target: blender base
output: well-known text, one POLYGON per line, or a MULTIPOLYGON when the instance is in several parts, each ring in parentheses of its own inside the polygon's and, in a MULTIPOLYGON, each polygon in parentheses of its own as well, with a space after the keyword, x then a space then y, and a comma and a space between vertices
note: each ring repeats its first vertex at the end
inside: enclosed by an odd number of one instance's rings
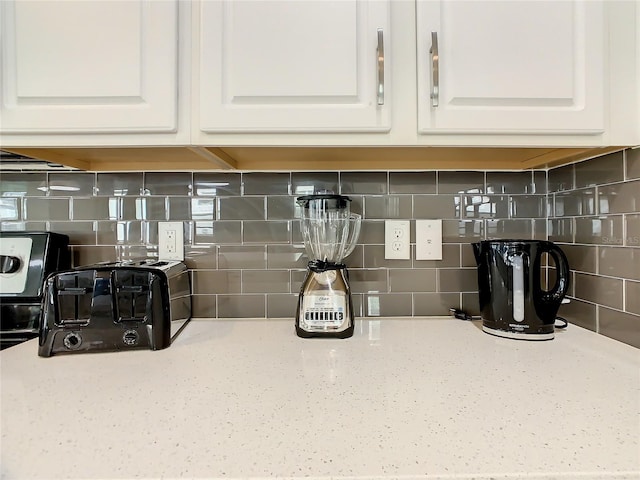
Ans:
POLYGON ((337 338, 342 339, 352 337, 354 332, 354 324, 353 324, 345 330, 338 332, 310 332, 302 329, 296 323, 295 330, 296 328, 296 333, 299 337, 304 338, 324 337, 327 338, 337 338))
POLYGON ((347 338, 352 336, 354 332, 354 321, 353 308, 346 267, 342 264, 323 264, 321 269, 315 262, 310 262, 306 277, 303 283, 299 294, 295 322, 296 332, 299 337, 306 338, 322 337, 333 338, 347 338))

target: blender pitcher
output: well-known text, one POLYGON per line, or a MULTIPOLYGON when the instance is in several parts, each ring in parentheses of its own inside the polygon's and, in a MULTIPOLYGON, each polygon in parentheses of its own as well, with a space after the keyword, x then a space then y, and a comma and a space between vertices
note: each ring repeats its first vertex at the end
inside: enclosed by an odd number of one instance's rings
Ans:
POLYGON ((300 197, 296 201, 301 207, 301 230, 306 252, 309 258, 307 275, 302 285, 299 297, 296 316, 296 334, 301 337, 310 337, 323 336, 345 338, 352 336, 354 329, 354 315, 346 265, 342 261, 354 250, 360 229, 361 216, 350 212, 349 197, 332 194, 319 194, 300 197))

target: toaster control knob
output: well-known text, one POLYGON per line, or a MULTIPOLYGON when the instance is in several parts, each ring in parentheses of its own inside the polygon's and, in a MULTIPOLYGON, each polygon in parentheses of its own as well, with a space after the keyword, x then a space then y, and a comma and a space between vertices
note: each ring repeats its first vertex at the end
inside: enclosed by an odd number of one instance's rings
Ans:
POLYGON ((82 343, 82 338, 79 333, 71 332, 64 337, 63 342, 65 347, 70 350, 75 350, 79 348, 82 343))
POLYGON ((124 332, 123 336, 123 340, 124 344, 129 346, 133 346, 137 344, 139 339, 139 335, 137 331, 135 330, 128 330, 124 332))
POLYGON ((21 264, 20 258, 14 256, 6 255, 0 255, 0 265, 1 273, 8 274, 17 272, 20 268, 21 264))

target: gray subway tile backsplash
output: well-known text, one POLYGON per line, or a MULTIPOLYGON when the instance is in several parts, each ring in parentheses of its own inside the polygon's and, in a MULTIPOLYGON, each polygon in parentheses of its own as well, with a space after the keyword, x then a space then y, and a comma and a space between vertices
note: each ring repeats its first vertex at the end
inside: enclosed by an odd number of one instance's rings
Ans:
POLYGON ((264 318, 266 314, 265 295, 257 294, 243 294, 241 295, 218 295, 217 300, 217 309, 219 318, 264 318))
POLYGON ((214 198, 208 198, 194 197, 190 199, 191 203, 190 216, 191 219, 200 221, 205 220, 215 220, 216 212, 216 206, 214 198))
POLYGON ((265 246, 221 245, 218 250, 218 269, 266 269, 267 265, 265 246))
POLYGON ((207 294, 205 295, 192 295, 192 316, 196 318, 207 317, 213 318, 217 317, 216 301, 217 299, 216 295, 211 295, 207 294))
POLYGON ((595 188, 587 188, 578 190, 558 192, 554 196, 554 209, 553 216, 557 217, 572 216, 577 216, 596 215, 597 201, 595 188))
POLYGON ((242 292, 242 285, 241 281, 242 275, 242 270, 195 270, 191 272, 191 280, 192 292, 195 294, 238 294, 242 292))
POLYGON ((396 316, 413 316, 412 294, 408 293, 382 293, 372 292, 367 294, 363 295, 362 302, 362 315, 369 317, 396 316))
POLYGON ((442 220, 443 243, 470 243, 479 241, 484 239, 485 229, 485 222, 482 220, 446 220, 442 220))
POLYGON ((618 310, 614 310, 598 305, 598 311, 599 333, 612 338, 629 344, 640 349, 640 330, 639 326, 640 316, 622 312, 618 310))
POLYGON ((266 207, 266 218, 269 220, 285 220, 294 218, 296 215, 296 207, 295 198, 291 196, 268 196, 266 199, 267 202, 266 207))
POLYGON ((624 215, 626 227, 626 232, 625 245, 630 246, 640 246, 640 214, 624 215))
POLYGON ((289 294, 271 294, 266 296, 266 316, 269 318, 292 318, 292 312, 295 312, 298 300, 298 294, 287 293, 289 294))
POLYGON ((30 197, 24 198, 23 211, 24 220, 33 221, 59 221, 70 220, 70 198, 52 198, 30 197))
POLYGON ((143 192, 147 195, 178 195, 189 196, 192 192, 192 174, 183 172, 149 172, 144 174, 144 179, 143 192))
POLYGON ((291 173, 244 173, 242 177, 244 195, 288 195, 290 192, 290 187, 291 173))
POLYGON ((575 164, 575 187, 578 188, 617 182, 624 180, 624 173, 623 152, 620 151, 575 164))
POLYGON ((299 196, 322 193, 339 193, 339 176, 338 172, 291 172, 291 193, 295 196, 299 196))
MULTIPOLYGON (((404 259, 385 259, 385 245, 363 245, 364 259, 364 266, 367 268, 412 268, 412 260, 410 259, 402 260, 404 259)), ((415 255, 413 255, 414 259, 415 255)))
POLYGON ((624 240, 623 227, 623 217, 619 215, 617 216, 581 217, 575 218, 575 242, 583 244, 622 245, 624 240))
POLYGON ((477 268, 467 268, 445 269, 438 269, 438 288, 440 292, 473 292, 477 291, 477 268))
POLYGON ((486 193, 485 182, 485 173, 474 171, 440 171, 438 174, 438 193, 441 194, 451 193, 456 194, 469 194, 486 193))
POLYGON ((361 194, 380 195, 388 193, 387 184, 387 172, 340 172, 340 185, 341 193, 346 195, 355 194, 361 194))
POLYGON ((290 274, 289 270, 278 270, 273 269, 269 270, 242 270, 242 293, 288 293, 291 291, 290 284, 290 274))
POLYGON ((389 269, 389 292, 433 292, 437 291, 437 270, 426 268, 416 268, 412 269, 389 269))
POLYGON ((502 219, 492 219, 486 221, 486 238, 489 239, 514 238, 531 239, 535 239, 535 231, 536 223, 531 219, 516 219, 512 220, 502 219))
POLYGON ((631 179, 640 178, 640 147, 635 149, 630 149, 625 151, 626 159, 626 178, 631 179))
POLYGON ((412 218, 412 197, 405 195, 386 195, 384 196, 368 196, 364 198, 365 216, 368 219, 401 219, 412 218))
POLYGON ((0 197, 46 196, 48 190, 47 183, 47 173, 32 173, 2 172, 0 182, 0 197))
POLYGON ((265 216, 265 197, 260 196, 254 197, 226 197, 218 199, 218 211, 217 218, 220 220, 264 220, 265 216))
POLYGON ((561 247, 567 258, 569 265, 572 270, 589 273, 597 274, 598 252, 598 247, 594 245, 579 245, 563 244, 561 247))
POLYGON ((522 171, 524 172, 487 172, 486 177, 486 193, 491 194, 538 194, 546 192, 545 177, 543 172, 522 171), (539 174, 534 176, 534 172, 539 174))
POLYGON ((603 275, 640 281, 640 248, 632 248, 600 246, 598 249, 598 274, 603 275))
POLYGON ((255 221, 252 220, 243 222, 243 243, 257 243, 262 244, 277 243, 275 244, 289 243, 291 236, 291 227, 288 221, 255 221))
POLYGON ((75 198, 72 198, 72 214, 74 220, 118 220, 120 217, 120 199, 113 197, 103 197, 75 198))
POLYGON ((420 219, 431 219, 435 218, 446 219, 461 218, 461 197, 457 195, 442 194, 444 195, 413 195, 413 218, 420 219))
POLYGON ((242 243, 242 221, 196 221, 194 224, 194 234, 193 236, 195 244, 238 244, 242 243))
POLYGON ((170 221, 182 221, 191 220, 192 218, 191 205, 192 207, 191 198, 189 197, 168 197, 168 204, 167 219, 170 221))
POLYGON ((640 207, 640 180, 634 180, 621 183, 598 187, 598 200, 599 214, 633 213, 638 211, 640 207))
POLYGON ((193 177, 193 194, 200 197, 231 196, 240 196, 242 191, 241 182, 241 173, 222 173, 200 172, 194 172, 193 177))
POLYGON ((449 315, 449 310, 452 305, 458 305, 460 302, 460 293, 413 293, 413 316, 438 316, 449 315))
POLYGON ((571 190, 575 189, 575 171, 574 164, 563 166, 549 170, 547 178, 548 180, 547 191, 550 193, 571 190))
MULTIPOLYGON (((640 282, 626 281, 625 284, 625 310, 630 313, 640 315, 640 282)), ((640 322, 640 319, 636 320, 640 322)))
POLYGON ((96 180, 96 195, 105 196, 138 196, 143 194, 143 173, 97 173, 96 180))
POLYGON ((19 221, 22 217, 21 213, 22 207, 22 200, 19 198, 0 198, 0 220, 5 221, 19 221))
POLYGON ((544 196, 538 195, 513 195, 509 197, 509 210, 511 218, 547 218, 548 214, 547 209, 547 200, 544 196))
POLYGON ((623 308, 623 280, 618 278, 612 278, 595 275, 576 273, 574 276, 575 283, 574 285, 575 297, 582 300, 622 310, 623 308))
MULTIPOLYGON (((51 221, 48 228, 52 231, 68 235, 70 244, 73 245, 96 245, 97 238, 96 233, 96 224, 100 224, 103 222, 85 221, 51 221)), ((115 244, 117 242, 108 242, 111 244, 115 244)))
POLYGON ((577 325, 595 332, 597 329, 597 308, 596 304, 583 301, 574 298, 567 304, 562 304, 558 312, 558 314, 573 324, 577 325))
POLYGON ((322 192, 339 192, 352 197, 351 210, 364 216, 357 247, 348 259, 355 314, 373 316, 445 315, 453 305, 478 315, 476 262, 469 243, 492 238, 550 239, 565 249, 572 270, 571 303, 562 307, 560 313, 576 324, 633 344, 635 338, 629 327, 640 329, 640 217, 638 193, 640 189, 640 149, 627 151, 545 171, 501 172, 494 171, 282 172, 126 172, 104 173, 65 172, 5 173, 0 184, 1 230, 50 230, 70 234, 74 265, 157 256, 157 221, 173 220, 185 222, 185 262, 193 274, 194 316, 229 318, 260 317, 293 318, 299 288, 306 274, 307 259, 300 232, 297 196, 322 192), (415 219, 443 219, 443 260, 415 260, 415 219), (388 260, 384 259, 385 218, 411 220, 411 260, 388 260))
POLYGON ((90 196, 94 195, 95 181, 95 174, 89 173, 68 173, 50 173, 48 177, 48 196, 60 196, 64 197, 73 196, 90 196))
POLYGON ((433 194, 437 193, 436 186, 436 171, 428 171, 426 172, 389 172, 389 194, 433 194))

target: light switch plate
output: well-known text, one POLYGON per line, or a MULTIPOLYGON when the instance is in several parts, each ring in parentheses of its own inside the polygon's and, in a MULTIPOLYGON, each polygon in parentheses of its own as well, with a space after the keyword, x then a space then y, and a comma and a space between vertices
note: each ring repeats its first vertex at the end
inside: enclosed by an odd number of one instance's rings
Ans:
POLYGON ((416 260, 442 260, 442 220, 416 220, 416 260))
POLYGON ((184 227, 182 222, 158 222, 158 260, 184 261, 184 227))

